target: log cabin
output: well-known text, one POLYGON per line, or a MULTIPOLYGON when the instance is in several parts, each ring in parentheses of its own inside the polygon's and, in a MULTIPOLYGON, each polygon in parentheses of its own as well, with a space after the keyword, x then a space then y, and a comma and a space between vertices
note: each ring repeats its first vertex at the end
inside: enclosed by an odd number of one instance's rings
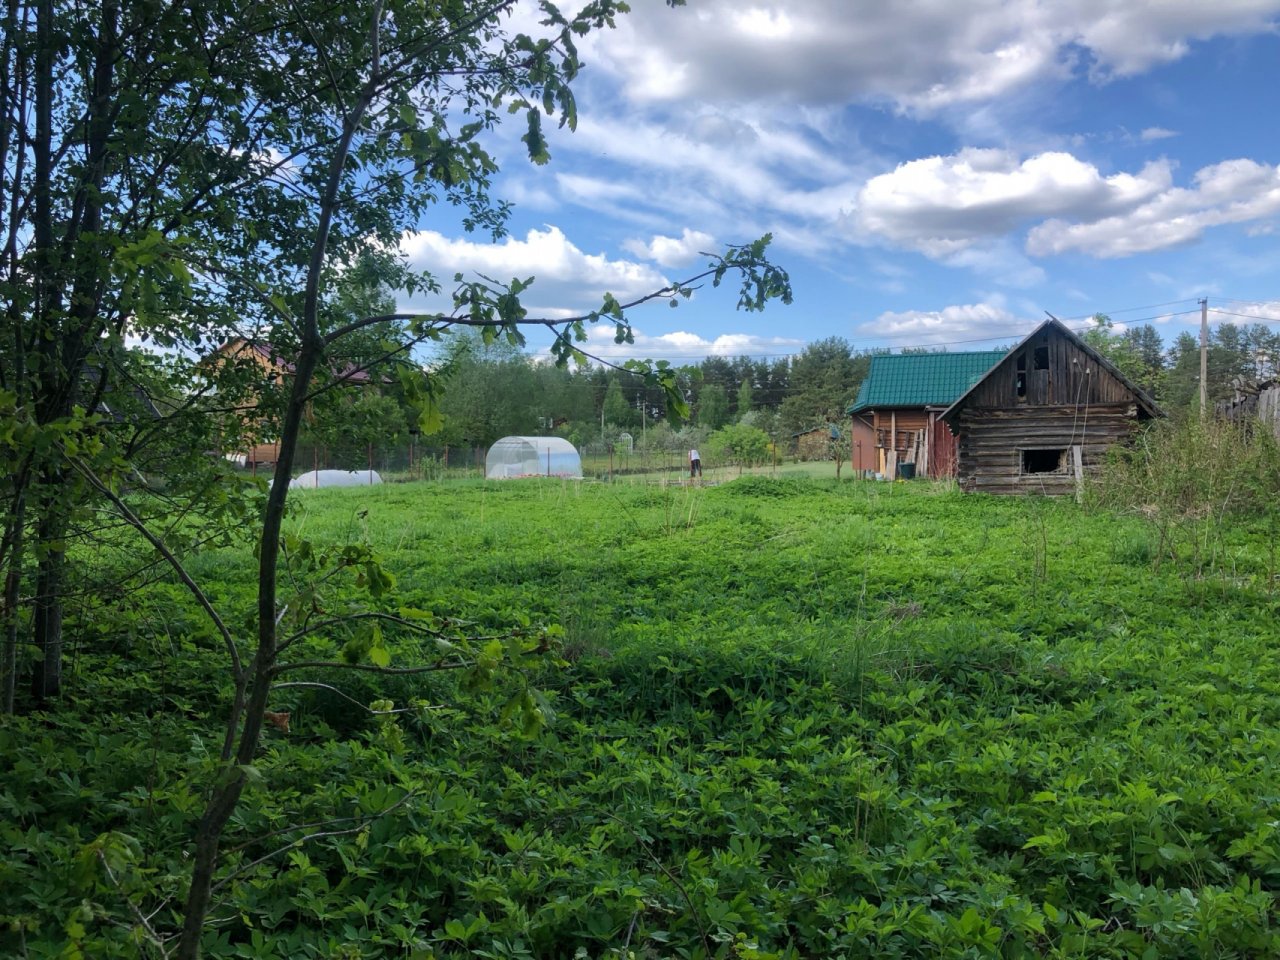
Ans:
POLYGON ((840 429, 836 424, 824 424, 793 434, 791 438, 794 451, 799 460, 809 461, 832 460, 836 455, 836 446, 841 437, 840 429))
POLYGON ((940 478, 952 475, 955 461, 955 441, 950 430, 939 419, 941 413, 1006 355, 1004 350, 945 353, 878 354, 871 357, 869 372, 847 412, 852 418, 851 455, 853 469, 892 478, 899 473, 899 464, 911 464, 913 475, 940 478))
POLYGON ((1153 399, 1110 362, 1057 319, 1043 322, 940 415, 957 437, 956 477, 963 490, 1002 494, 1036 493, 1055 495, 1078 493, 1086 476, 1099 470, 1108 448, 1129 439, 1142 423, 1164 415, 1153 399))

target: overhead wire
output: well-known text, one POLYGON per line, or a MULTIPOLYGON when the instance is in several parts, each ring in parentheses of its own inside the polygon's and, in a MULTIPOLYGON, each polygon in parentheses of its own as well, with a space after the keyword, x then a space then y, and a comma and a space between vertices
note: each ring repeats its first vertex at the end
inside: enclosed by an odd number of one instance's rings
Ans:
POLYGON ((1280 317, 1266 317, 1261 315, 1241 313, 1223 310, 1216 308, 1210 307, 1209 312, 1221 315, 1270 323, 1280 323, 1280 317))
MULTIPOLYGON (((1029 325, 1024 323, 1004 328, 1005 332, 989 336, 945 341, 917 342, 886 342, 881 337, 845 338, 847 343, 881 343, 886 349, 909 350, 932 350, 938 348, 976 343, 1006 341, 1012 338, 1022 338, 1037 326, 1039 322, 1029 325)), ((648 358, 657 360, 700 359, 712 356, 720 356, 727 360, 748 356, 751 360, 766 361, 793 357, 802 355, 802 351, 764 354, 737 354, 732 357, 722 354, 710 354, 706 352, 678 353, 649 353, 648 358)), ((1158 314, 1125 320, 1113 320, 1113 325, 1127 325, 1199 314, 1197 309, 1158 314)), ((1090 319, 1092 315, 1082 318, 1064 318, 1070 322, 1090 319)))
MULTIPOLYGON (((873 350, 880 348, 891 350, 932 350, 981 343, 994 343, 1027 336, 1039 323, 1023 322, 1003 327, 1000 332, 988 336, 956 339, 947 341, 918 341, 888 340, 881 336, 844 338, 848 344, 871 344, 873 350)), ((1113 326, 1124 326, 1193 316, 1199 313, 1199 308, 1157 313, 1129 319, 1114 319, 1115 315, 1199 302, 1198 298, 1188 297, 1174 300, 1129 307, 1115 308, 1082 315, 1058 318, 1069 323, 1087 322, 1100 314, 1109 317, 1113 326)), ((769 362, 797 357, 803 354, 809 345, 802 349, 784 352, 721 354, 708 351, 652 352, 638 350, 630 356, 644 355, 647 359, 672 361, 687 360, 702 360, 717 357, 727 360, 746 358, 756 362, 769 362)), ((1280 318, 1228 311, 1210 306, 1209 312, 1221 315, 1272 323, 1280 322, 1280 318)), ((1228 297, 1217 298, 1239 303, 1259 303, 1257 299, 1247 301, 1228 297)))

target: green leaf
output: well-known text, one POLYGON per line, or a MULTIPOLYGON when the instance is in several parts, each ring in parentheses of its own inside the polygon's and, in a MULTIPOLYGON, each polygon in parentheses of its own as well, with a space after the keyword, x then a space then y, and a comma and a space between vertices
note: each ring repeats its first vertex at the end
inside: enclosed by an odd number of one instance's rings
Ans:
POLYGON ((547 143, 542 133, 540 113, 535 109, 526 110, 528 128, 526 133, 521 139, 526 144, 530 160, 537 165, 543 165, 550 161, 550 156, 547 143))

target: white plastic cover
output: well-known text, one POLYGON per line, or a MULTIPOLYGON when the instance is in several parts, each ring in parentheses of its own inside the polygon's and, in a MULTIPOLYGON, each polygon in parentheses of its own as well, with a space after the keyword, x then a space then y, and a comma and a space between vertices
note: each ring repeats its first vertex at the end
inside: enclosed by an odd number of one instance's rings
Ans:
POLYGON ((565 439, 557 437, 538 437, 512 436, 502 438, 491 447, 486 458, 486 479, 499 479, 540 476, 545 477, 582 478, 581 460, 576 448, 565 439))
POLYGON ((364 486, 383 483, 380 474, 372 470, 349 471, 330 469, 306 472, 291 480, 289 489, 313 489, 331 487, 343 487, 364 486))

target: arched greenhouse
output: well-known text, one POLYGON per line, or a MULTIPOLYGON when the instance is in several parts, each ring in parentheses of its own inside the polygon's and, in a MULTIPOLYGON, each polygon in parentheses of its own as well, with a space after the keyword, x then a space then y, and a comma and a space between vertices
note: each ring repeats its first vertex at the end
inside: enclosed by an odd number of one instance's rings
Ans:
POLYGON ((498 479, 539 476, 543 477, 582 478, 581 460, 576 448, 566 440, 558 437, 543 437, 509 436, 501 439, 492 445, 486 457, 486 479, 498 479))

